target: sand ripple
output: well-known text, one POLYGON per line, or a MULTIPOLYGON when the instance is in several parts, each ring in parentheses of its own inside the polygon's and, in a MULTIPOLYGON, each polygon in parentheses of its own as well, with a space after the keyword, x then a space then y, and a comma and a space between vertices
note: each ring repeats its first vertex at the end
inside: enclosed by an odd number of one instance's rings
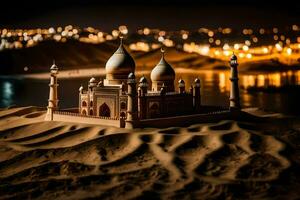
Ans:
MULTIPOLYGON (((108 199, 147 199, 223 199, 228 198, 243 199, 268 198, 289 193, 280 189, 283 185, 293 188, 299 183, 291 184, 290 176, 300 177, 295 171, 296 163, 289 154, 298 155, 296 146, 286 137, 281 138, 265 134, 266 129, 248 128, 256 126, 232 121, 222 121, 218 123, 193 125, 189 127, 161 129, 139 129, 132 131, 115 128, 43 121, 43 112, 30 107, 1 111, 0 148, 0 199, 83 199, 87 198, 108 199)), ((293 141, 300 141, 299 137, 293 136, 293 141)))

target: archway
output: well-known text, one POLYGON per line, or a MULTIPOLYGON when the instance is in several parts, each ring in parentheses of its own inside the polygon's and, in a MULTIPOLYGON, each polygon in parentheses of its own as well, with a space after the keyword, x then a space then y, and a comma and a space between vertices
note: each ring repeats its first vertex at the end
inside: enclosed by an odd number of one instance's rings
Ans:
POLYGON ((83 109, 82 114, 82 115, 86 115, 87 114, 85 109, 84 111, 83 109))
POLYGON ((104 103, 100 106, 99 111, 99 116, 108 117, 110 117, 110 110, 107 104, 105 103, 104 103))
POLYGON ((88 114, 93 115, 93 110, 90 110, 90 113, 88 114))
POLYGON ((149 111, 150 109, 150 117, 153 118, 158 117, 160 112, 159 111, 159 105, 156 103, 155 103, 150 107, 149 111))
POLYGON ((86 101, 82 101, 82 107, 86 107, 87 105, 86 101))

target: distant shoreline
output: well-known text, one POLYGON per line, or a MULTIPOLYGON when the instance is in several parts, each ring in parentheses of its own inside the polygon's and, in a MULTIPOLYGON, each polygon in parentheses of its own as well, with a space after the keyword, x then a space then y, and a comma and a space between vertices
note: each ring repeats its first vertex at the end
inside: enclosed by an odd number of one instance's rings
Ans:
MULTIPOLYGON (((58 79, 80 78, 91 77, 100 75, 105 76, 105 68, 90 68, 86 69, 81 69, 63 70, 59 71, 58 79)), ((20 74, 4 75, 0 75, 0 79, 28 79, 45 80, 49 79, 49 72, 40 72, 42 73, 20 74)), ((221 69, 199 69, 189 68, 191 69, 183 68, 177 68, 174 70, 178 73, 185 73, 189 74, 194 73, 199 74, 209 72, 224 72, 230 70, 229 66, 228 69, 223 68, 221 69)), ((254 70, 240 71, 241 76, 242 75, 246 75, 251 74, 251 75, 260 74, 268 74, 284 72, 293 71, 297 71, 300 69, 298 68, 286 68, 288 69, 276 70, 254 70)), ((145 74, 150 74, 152 70, 139 70, 135 72, 137 73, 135 74, 139 76, 145 74)))

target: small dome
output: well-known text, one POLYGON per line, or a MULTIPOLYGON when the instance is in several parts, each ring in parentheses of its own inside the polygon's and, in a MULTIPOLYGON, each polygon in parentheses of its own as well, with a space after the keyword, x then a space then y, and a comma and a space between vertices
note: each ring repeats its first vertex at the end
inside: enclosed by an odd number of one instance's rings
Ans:
POLYGON ((232 57, 231 55, 231 60, 237 60, 237 56, 233 53, 232 57))
POLYGON ((50 69, 53 70, 58 70, 58 69, 57 65, 53 64, 50 69))
POLYGON ((177 82, 180 84, 184 84, 185 83, 183 79, 181 79, 177 82))
POLYGON ((109 59, 107 62, 105 67, 107 75, 108 74, 113 74, 111 75, 117 74, 115 75, 124 74, 128 74, 131 72, 135 71, 135 63, 133 59, 129 53, 128 53, 123 45, 122 39, 121 38, 121 43, 119 47, 116 51, 109 59))
POLYGON ((196 83, 200 83, 200 79, 198 78, 197 78, 193 81, 196 83))
POLYGON ((129 72, 128 79, 135 79, 135 76, 133 72, 131 72, 130 74, 129 72))
POLYGON ((162 51, 163 54, 161 59, 159 63, 154 67, 151 73, 151 80, 154 81, 174 81, 175 77, 175 72, 171 65, 168 63, 166 61, 164 57, 164 52, 162 51))
POLYGON ((148 82, 145 76, 142 76, 139 81, 139 83, 147 83, 148 82))
POLYGON ((55 65, 55 60, 53 60, 53 63, 51 67, 50 68, 51 71, 55 73, 59 72, 58 71, 58 68, 56 64, 55 65))
POLYGON ((97 83, 96 79, 93 77, 89 80, 89 83, 97 83))
POLYGON ((100 80, 97 85, 98 86, 103 86, 103 82, 104 81, 100 80))

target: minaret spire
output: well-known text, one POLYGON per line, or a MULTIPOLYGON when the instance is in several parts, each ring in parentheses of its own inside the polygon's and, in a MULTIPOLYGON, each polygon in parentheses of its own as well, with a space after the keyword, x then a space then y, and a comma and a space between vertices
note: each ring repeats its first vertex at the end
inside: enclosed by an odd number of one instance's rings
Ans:
POLYGON ((126 124, 125 127, 131 129, 137 127, 138 119, 138 100, 137 98, 138 96, 136 88, 136 83, 135 76, 133 72, 131 72, 128 76, 127 85, 128 83, 127 95, 128 99, 127 104, 127 118, 125 124, 126 124))
POLYGON ((124 39, 123 35, 121 35, 119 36, 120 40, 120 45, 123 45, 123 37, 124 39))
POLYGON ((55 63, 55 60, 53 60, 53 64, 50 69, 50 81, 49 88, 50 86, 49 95, 47 110, 47 113, 45 119, 45 120, 52 121, 53 119, 53 114, 55 110, 58 110, 58 94, 57 89, 58 85, 57 82, 58 68, 55 63))
POLYGON ((161 48, 161 52, 163 60, 165 55, 165 50, 162 46, 161 48))
POLYGON ((229 64, 230 62, 231 70, 231 75, 230 79, 231 83, 230 98, 230 110, 240 110, 241 105, 240 107, 239 89, 238 80, 239 80, 238 76, 238 72, 237 68, 238 64, 236 55, 235 55, 233 51, 233 56, 232 54, 229 64))

